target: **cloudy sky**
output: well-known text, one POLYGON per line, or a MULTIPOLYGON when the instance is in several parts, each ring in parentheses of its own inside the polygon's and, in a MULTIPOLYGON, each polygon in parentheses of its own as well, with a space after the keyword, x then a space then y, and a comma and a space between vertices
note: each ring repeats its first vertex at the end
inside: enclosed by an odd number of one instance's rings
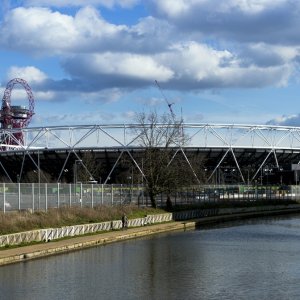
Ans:
MULTIPOLYGON (((300 0, 61 0, 1 0, 0 18, 0 85, 1 99, 8 80, 17 77, 25 79, 32 88, 35 99, 35 115, 30 126, 37 126, 114 123, 132 122, 135 113, 155 109, 160 112, 169 111, 164 96, 168 99, 177 115, 183 115, 185 122, 214 123, 300 125, 300 78, 299 74, 300 50, 300 0), (154 84, 157 79, 163 92, 154 84)), ((26 96, 22 90, 14 89, 12 96, 12 105, 27 105, 26 96)))

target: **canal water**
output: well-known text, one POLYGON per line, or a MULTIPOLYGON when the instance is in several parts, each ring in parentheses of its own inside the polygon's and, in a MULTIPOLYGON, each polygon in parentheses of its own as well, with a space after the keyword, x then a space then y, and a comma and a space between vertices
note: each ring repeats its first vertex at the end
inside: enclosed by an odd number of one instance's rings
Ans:
POLYGON ((273 299, 300 299, 300 216, 255 219, 232 222, 220 225, 202 227, 201 229, 182 232, 177 232, 122 242, 16 264, 0 267, 0 299, 133 299, 273 299))

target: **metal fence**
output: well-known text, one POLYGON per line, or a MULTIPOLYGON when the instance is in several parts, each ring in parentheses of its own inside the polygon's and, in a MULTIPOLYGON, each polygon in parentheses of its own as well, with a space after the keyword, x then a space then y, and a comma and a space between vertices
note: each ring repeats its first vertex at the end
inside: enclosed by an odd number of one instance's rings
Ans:
POLYGON ((50 208, 57 208, 67 206, 93 207, 99 205, 113 205, 133 203, 139 205, 144 205, 143 188, 139 186, 107 185, 83 184, 67 184, 55 183, 51 184, 43 183, 2 183, 0 186, 0 204, 3 212, 19 210, 30 210, 34 211, 39 210, 46 210, 50 208))
MULTIPOLYGON (((46 211, 50 208, 69 207, 73 206, 86 207, 93 207, 99 205, 117 205, 132 204, 142 206, 146 206, 150 205, 150 199, 142 185, 123 185, 85 184, 39 183, 2 183, 0 186, 0 211, 6 212, 20 210, 29 210, 33 211, 42 210, 46 211)), ((208 203, 231 201, 244 201, 248 202, 262 200, 278 200, 283 201, 300 199, 300 186, 249 186, 245 185, 235 186, 220 186, 204 185, 187 187, 174 192, 169 195, 173 204, 178 205, 208 203)), ((168 195, 166 194, 157 195, 157 206, 165 206, 168 195)))

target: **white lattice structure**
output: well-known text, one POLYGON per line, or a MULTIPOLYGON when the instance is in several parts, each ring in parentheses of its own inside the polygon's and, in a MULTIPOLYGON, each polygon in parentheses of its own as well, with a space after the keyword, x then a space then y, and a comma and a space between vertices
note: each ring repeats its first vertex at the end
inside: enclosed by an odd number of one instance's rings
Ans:
MULTIPOLYGON (((183 145, 174 143, 172 147, 176 153, 181 152, 188 159, 186 155, 187 151, 197 151, 216 153, 214 166, 209 178, 212 178, 218 169, 229 158, 234 162, 234 166, 240 175, 241 181, 246 181, 244 167, 247 163, 246 153, 249 157, 249 164, 255 164, 255 172, 251 174, 251 179, 255 178, 270 159, 273 167, 280 169, 282 164, 298 164, 300 160, 300 127, 294 127, 259 125, 200 124, 182 124, 182 129, 188 137, 188 142, 183 145), (250 158, 251 154, 258 156, 254 160, 250 158)), ((10 157, 19 157, 19 172, 22 176, 25 159, 29 159, 34 167, 38 169, 40 156, 46 159, 47 156, 64 154, 63 162, 57 175, 58 181, 70 159, 81 160, 79 151, 96 151, 108 153, 114 153, 115 162, 112 167, 109 177, 122 155, 127 152, 142 174, 142 167, 138 165, 132 153, 138 150, 142 152, 143 148, 138 144, 137 128, 142 125, 134 124, 102 124, 98 125, 59 126, 13 129, 1 129, 1 136, 8 140, 14 140, 14 144, 8 145, 2 142, 1 146, 3 150, 0 155, 0 166, 7 177, 11 179, 10 171, 6 165, 10 157), (17 132, 21 132, 24 139, 24 146, 15 138, 17 132)), ((159 124, 155 126, 167 126, 159 124)))

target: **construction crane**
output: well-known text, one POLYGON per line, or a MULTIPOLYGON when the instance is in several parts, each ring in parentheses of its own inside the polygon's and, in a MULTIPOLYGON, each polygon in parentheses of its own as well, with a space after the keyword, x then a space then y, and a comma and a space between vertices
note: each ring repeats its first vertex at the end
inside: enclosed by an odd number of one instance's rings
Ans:
POLYGON ((172 108, 172 105, 174 105, 174 103, 170 103, 167 98, 164 94, 162 89, 159 84, 157 80, 155 80, 155 82, 160 92, 168 106, 170 112, 173 120, 174 122, 176 117, 174 112, 172 108))

